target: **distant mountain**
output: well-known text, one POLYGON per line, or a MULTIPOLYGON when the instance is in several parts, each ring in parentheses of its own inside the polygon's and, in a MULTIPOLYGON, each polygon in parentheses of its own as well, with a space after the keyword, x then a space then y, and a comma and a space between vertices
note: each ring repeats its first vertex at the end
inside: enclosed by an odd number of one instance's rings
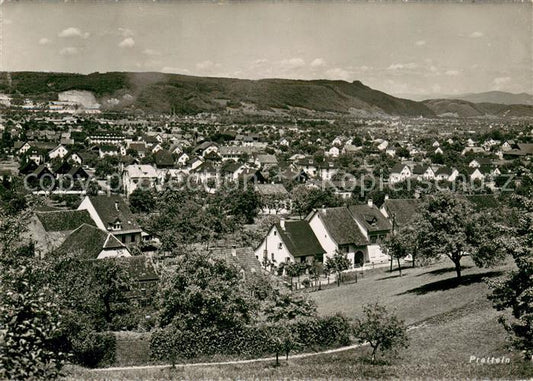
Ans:
POLYGON ((360 115, 434 116, 433 112, 422 103, 394 97, 385 93, 372 89, 358 81, 353 82, 320 80, 309 81, 278 79, 247 80, 224 78, 200 77, 158 73, 95 73, 87 75, 62 73, 22 72, 0 73, 0 92, 35 97, 45 100, 57 99, 59 93, 71 90, 83 90, 92 92, 104 109, 139 109, 149 112, 172 112, 184 114, 191 114, 206 111, 223 111, 229 108, 234 109, 267 111, 284 110, 353 113, 360 115))
POLYGON ((499 117, 503 118, 510 117, 533 117, 533 106, 529 105, 510 105, 490 103, 475 103, 454 99, 431 99, 422 102, 438 116, 453 117, 499 117))
POLYGON ((390 116, 433 117, 437 115, 464 117, 491 116, 503 117, 510 116, 533 116, 533 106, 524 106, 482 103, 476 104, 461 100, 439 99, 420 102, 399 98, 371 88, 358 81, 304 80, 272 79, 248 80, 225 78, 201 77, 149 72, 141 73, 116 72, 84 74, 32 72, 0 72, 0 93, 9 94, 16 103, 27 97, 39 101, 76 98, 99 103, 104 110, 139 110, 156 113, 195 114, 201 112, 220 112, 227 111, 247 113, 280 112, 316 113, 321 112, 347 113, 363 116, 390 116))
POLYGON ((493 103, 509 105, 514 105, 518 104, 523 105, 533 105, 533 94, 522 93, 516 94, 500 91, 488 91, 490 92, 476 93, 466 94, 458 96, 447 96, 444 98, 453 99, 457 99, 475 103, 493 103))

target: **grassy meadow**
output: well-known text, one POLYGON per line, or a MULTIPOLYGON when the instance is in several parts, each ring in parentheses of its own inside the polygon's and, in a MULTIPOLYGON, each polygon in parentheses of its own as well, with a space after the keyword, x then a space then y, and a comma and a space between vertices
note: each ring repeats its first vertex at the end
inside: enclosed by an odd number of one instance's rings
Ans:
POLYGON ((397 355, 380 358, 379 364, 370 364, 368 359, 369 349, 364 347, 339 352, 283 361, 280 367, 275 367, 272 361, 242 364, 165 368, 95 371, 74 367, 67 368, 65 380, 147 380, 188 379, 255 379, 259 378, 280 379, 286 378, 327 379, 336 378, 353 379, 386 378, 463 379, 467 378, 500 379, 531 379, 533 375, 533 362, 522 360, 520 354, 512 351, 506 345, 506 333, 497 320, 501 313, 494 310, 485 296, 490 292, 484 280, 496 277, 513 268, 511 263, 491 269, 477 269, 467 258, 463 272, 463 281, 459 286, 455 281, 455 273, 449 262, 443 262, 427 267, 404 270, 401 279, 396 271, 375 272, 356 283, 309 293, 310 297, 317 302, 319 313, 324 315, 341 312, 352 318, 360 315, 364 304, 377 301, 396 311, 397 315, 412 327, 409 332, 410 347, 397 355), (478 364, 470 362, 471 356, 484 357, 509 357, 510 364, 478 364))

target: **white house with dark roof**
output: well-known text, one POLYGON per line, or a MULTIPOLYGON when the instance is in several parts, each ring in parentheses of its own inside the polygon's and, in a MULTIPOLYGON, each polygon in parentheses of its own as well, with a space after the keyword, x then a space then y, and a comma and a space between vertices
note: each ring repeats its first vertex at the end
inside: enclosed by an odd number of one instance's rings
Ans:
POLYGON ((125 244, 133 244, 140 243, 142 230, 137 223, 131 211, 124 201, 121 196, 115 195, 99 195, 97 196, 86 196, 79 206, 77 210, 87 210, 99 229, 113 234, 120 241, 125 244))
POLYGON ((393 184, 404 181, 412 176, 412 171, 410 167, 408 165, 404 164, 396 164, 391 170, 389 177, 389 183, 393 184))
POLYGON ((326 257, 332 257, 337 251, 346 254, 348 258, 353 264, 361 265, 371 262, 366 249, 369 243, 350 212, 347 207, 336 207, 334 208, 323 208, 312 211, 306 218, 307 221, 322 247, 324 248, 326 257))
POLYGON ((255 256, 262 264, 270 263, 278 267, 281 263, 298 262, 311 262, 315 257, 321 262, 325 251, 321 245, 307 221, 303 220, 282 220, 272 226, 261 243, 255 250, 255 256))

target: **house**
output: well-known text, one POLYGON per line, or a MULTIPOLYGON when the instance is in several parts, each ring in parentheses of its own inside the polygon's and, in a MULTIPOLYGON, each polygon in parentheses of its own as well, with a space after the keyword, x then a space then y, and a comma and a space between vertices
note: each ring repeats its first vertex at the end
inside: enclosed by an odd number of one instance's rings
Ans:
POLYGON ((102 158, 106 156, 119 156, 120 152, 120 148, 116 146, 112 145, 103 145, 98 147, 98 154, 100 158, 102 158))
POLYGON ((155 151, 154 158, 155 164, 157 168, 170 168, 174 166, 174 160, 173 156, 170 151, 163 149, 161 149, 156 152, 155 151))
POLYGON ((115 195, 101 195, 97 196, 86 196, 76 210, 87 210, 99 229, 113 234, 122 244, 136 244, 141 242, 141 235, 142 231, 136 222, 135 218, 129 208, 124 201, 121 196, 115 195))
POLYGON ((397 164, 392 167, 389 177, 389 184, 393 184, 404 181, 412 176, 412 172, 410 167, 408 165, 404 164, 397 164))
POLYGON ((467 174, 471 181, 479 180, 481 181, 485 179, 485 175, 483 175, 479 168, 474 168, 470 167, 467 171, 467 174))
POLYGON ((89 175, 82 167, 78 166, 74 166, 67 172, 67 176, 71 177, 75 180, 81 180, 81 179, 85 180, 89 179, 89 175))
POLYGON ((361 147, 356 147, 355 145, 349 144, 345 144, 342 150, 342 153, 348 155, 352 155, 356 153, 361 147))
POLYGON ((86 210, 48 210, 46 211, 37 211, 30 219, 27 228, 27 234, 35 245, 36 254, 41 257, 60 246, 63 241, 75 230, 84 224, 95 226, 97 225, 86 210))
POLYGON ((331 180, 338 172, 338 168, 336 164, 334 162, 330 161, 324 161, 318 166, 319 174, 319 178, 323 180, 331 180))
POLYGON ((380 212, 390 221, 392 230, 397 231, 413 222, 415 217, 419 211, 420 205, 421 202, 417 199, 390 199, 386 195, 384 202, 380 208, 380 212))
POLYGON ((177 164, 181 166, 185 166, 189 160, 190 158, 188 154, 186 153, 182 153, 178 158, 176 161, 177 164))
POLYGON ((156 169, 150 165, 129 165, 124 169, 123 176, 123 186, 125 194, 129 196, 136 188, 141 187, 146 190, 152 188, 154 188, 157 184, 157 178, 158 178, 156 169))
POLYGON ((67 161, 70 161, 79 165, 82 165, 83 161, 82 157, 78 154, 79 153, 74 152, 67 157, 67 161))
POLYGON ((289 147, 290 143, 286 138, 282 138, 278 141, 278 145, 281 146, 289 147))
POLYGON ((325 152, 325 155, 330 157, 334 157, 335 158, 339 156, 340 152, 339 148, 336 146, 332 146, 329 150, 325 152))
POLYGON ((461 153, 462 156, 464 156, 468 153, 480 154, 485 153, 485 152, 484 148, 480 147, 468 146, 469 147, 465 147, 461 153))
POLYGON ((88 144, 91 145, 97 144, 98 145, 102 144, 107 145, 122 145, 125 139, 124 135, 119 133, 103 131, 99 131, 92 134, 87 137, 88 144))
POLYGON ((253 188, 259 195, 263 204, 261 212, 263 214, 287 214, 290 210, 290 200, 289 193, 283 185, 284 184, 261 184, 256 183, 253 188))
POLYGON ((419 165, 415 165, 412 171, 412 175, 416 178, 418 179, 431 180, 435 179, 435 173, 431 167, 429 166, 419 165))
POLYGON ((112 234, 104 231, 94 226, 84 223, 70 234, 61 245, 57 248, 56 253, 61 254, 74 254, 83 259, 90 260, 107 258, 130 257, 131 255, 127 247, 122 243, 112 234))
POLYGON ((517 148, 512 149, 506 152, 504 152, 504 157, 509 157, 507 158, 513 159, 519 157, 528 157, 533 156, 533 143, 517 143, 516 146, 517 148))
POLYGON ((255 157, 255 163, 259 168, 268 169, 278 165, 278 163, 277 159, 275 155, 267 154, 256 154, 255 157))
POLYGON ((220 259, 225 261, 231 265, 235 266, 239 271, 243 280, 254 274, 261 274, 261 264, 254 252, 253 248, 249 246, 244 247, 240 247, 224 245, 211 248, 209 251, 209 257, 220 259))
POLYGON ((312 211, 305 219, 308 223, 325 252, 324 262, 327 257, 332 257, 336 252, 345 253, 352 264, 370 261, 366 251, 369 241, 364 235, 347 207, 336 207, 334 208, 323 208, 312 211))
POLYGON ((435 155, 441 155, 443 154, 443 150, 439 147, 437 147, 434 152, 435 155))
MULTIPOLYGON (((373 204, 372 200, 368 200, 367 204, 349 206, 348 208, 369 243, 366 248, 365 262, 378 263, 387 262, 389 258, 382 249, 382 244, 387 235, 391 232, 392 228, 391 224, 384 216, 377 207, 373 204)), ((364 264, 361 257, 356 257, 356 263, 362 266, 364 264)))
POLYGON ((316 177, 318 173, 318 166, 315 161, 311 158, 306 158, 296 162, 295 165, 299 172, 300 171, 305 171, 308 175, 312 177, 316 177))
POLYGON ((439 168, 438 169, 435 174, 435 176, 436 180, 441 181, 448 181, 452 182, 456 179, 459 174, 459 172, 455 169, 444 166, 439 168))
POLYGON ((148 150, 147 146, 146 146, 145 142, 140 141, 138 142, 133 142, 129 143, 127 151, 128 150, 129 150, 133 151, 136 156, 140 158, 144 158, 145 157, 148 150))
POLYGON ((491 160, 487 158, 477 158, 475 159, 474 159, 467 165, 471 168, 479 168, 483 165, 491 165, 491 160))
POLYGON ((60 144, 52 150, 48 152, 48 155, 50 159, 60 158, 63 159, 66 155, 67 157, 68 152, 67 148, 61 144, 60 144))
POLYGON ((304 220, 282 220, 272 226, 263 240, 255 250, 255 257, 262 263, 264 267, 273 266, 278 266, 283 263, 296 262, 312 262, 314 258, 323 263, 323 256, 326 252, 315 235, 308 221, 304 220))
POLYGON ((193 153, 197 155, 201 155, 203 157, 211 153, 216 153, 218 154, 219 149, 217 144, 213 142, 207 141, 205 141, 194 148, 192 152, 193 153))

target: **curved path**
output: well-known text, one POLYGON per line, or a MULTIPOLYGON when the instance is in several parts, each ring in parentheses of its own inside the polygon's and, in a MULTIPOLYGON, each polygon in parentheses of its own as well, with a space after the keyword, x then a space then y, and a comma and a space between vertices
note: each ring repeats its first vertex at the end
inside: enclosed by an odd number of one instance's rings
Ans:
MULTIPOLYGON (((275 361, 276 357, 266 357, 264 358, 260 358, 244 360, 238 360, 219 362, 188 363, 182 364, 176 364, 176 368, 183 367, 199 367, 210 366, 231 365, 235 365, 259 362, 275 361)), ((305 358, 318 355, 327 354, 345 351, 357 348, 366 345, 366 344, 356 344, 348 346, 317 352, 289 355, 289 359, 296 359, 305 358)), ((154 365, 138 366, 116 367, 102 368, 92 369, 93 372, 118 371, 153 369, 161 369, 172 368, 172 365, 154 365)), ((285 356, 280 356, 281 360, 285 356)))
MULTIPOLYGON (((276 357, 263 357, 265 358, 260 358, 244 360, 237 360, 218 362, 208 362, 194 363, 176 364, 175 367, 197 367, 246 364, 250 363, 275 361, 276 357)), ((297 359, 310 357, 319 355, 328 354, 346 351, 368 345, 368 343, 364 343, 362 344, 355 344, 338 348, 317 352, 289 355, 289 359, 297 359)), ((166 364, 162 365, 153 365, 137 366, 115 367, 91 369, 96 372, 137 370, 160 369, 172 368, 172 365, 166 364)), ((407 331, 424 327, 427 325, 423 323, 418 325, 412 325, 407 328, 407 331)), ((280 356, 281 360, 285 356, 280 356)))

